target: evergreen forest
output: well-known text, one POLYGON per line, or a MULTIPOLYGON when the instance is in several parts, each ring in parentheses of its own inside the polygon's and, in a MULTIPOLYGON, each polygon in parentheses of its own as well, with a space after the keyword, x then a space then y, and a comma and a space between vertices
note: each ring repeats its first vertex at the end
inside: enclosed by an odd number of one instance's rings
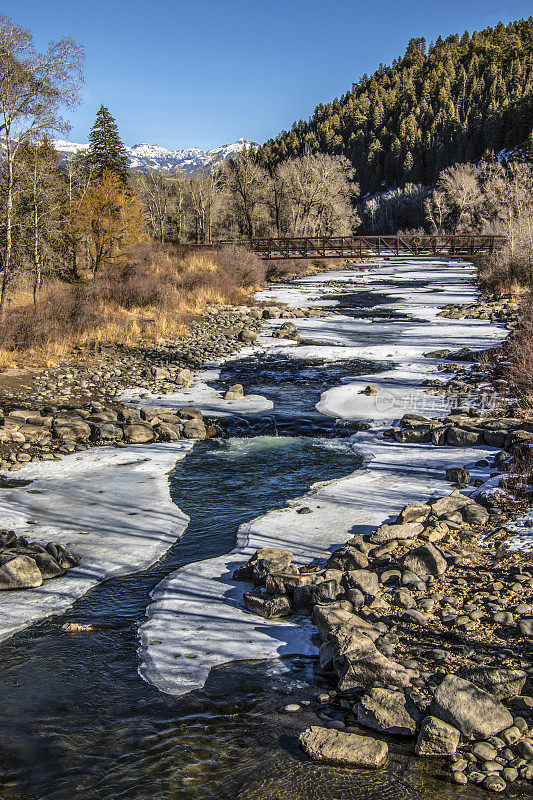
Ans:
POLYGON ((483 30, 441 38, 428 46, 423 38, 411 38, 404 55, 389 66, 381 65, 372 76, 365 75, 342 97, 318 106, 308 121, 295 122, 290 131, 284 131, 261 147, 259 153, 260 162, 270 169, 280 162, 303 154, 306 150, 346 155, 355 169, 362 195, 411 182, 434 185, 441 171, 452 164, 473 162, 503 152, 510 157, 516 149, 530 157, 533 152, 533 17, 483 30))

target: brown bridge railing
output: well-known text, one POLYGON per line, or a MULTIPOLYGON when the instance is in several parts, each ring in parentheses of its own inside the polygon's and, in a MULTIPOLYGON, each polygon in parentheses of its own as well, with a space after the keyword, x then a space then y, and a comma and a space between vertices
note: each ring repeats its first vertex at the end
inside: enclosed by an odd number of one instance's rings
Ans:
POLYGON ((420 256, 456 256, 461 257, 492 253, 505 242, 505 237, 493 235, 377 235, 373 236, 338 236, 259 238, 236 242, 220 242, 207 245, 192 245, 191 249, 215 249, 224 245, 235 244, 249 248, 263 259, 295 259, 336 257, 399 256, 405 254, 420 256))

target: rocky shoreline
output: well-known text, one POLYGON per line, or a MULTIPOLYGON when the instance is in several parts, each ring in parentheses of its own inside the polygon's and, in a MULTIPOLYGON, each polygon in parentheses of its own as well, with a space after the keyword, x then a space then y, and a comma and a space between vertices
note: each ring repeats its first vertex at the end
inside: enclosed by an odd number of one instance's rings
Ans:
POLYGON ((16 471, 25 463, 40 461, 52 461, 75 452, 82 452, 93 446, 141 444, 174 441, 184 438, 202 440, 209 434, 197 409, 183 410, 173 413, 147 407, 135 409, 119 401, 120 393, 130 388, 163 394, 174 392, 194 385, 193 369, 210 361, 230 356, 255 342, 262 320, 281 320, 274 333, 279 339, 296 337, 296 330, 290 319, 331 315, 331 312, 314 309, 290 309, 274 305, 262 307, 228 307, 211 309, 193 326, 189 337, 160 344, 157 348, 146 348, 141 345, 133 351, 120 348, 101 348, 87 365, 73 355, 67 364, 55 370, 44 370, 30 377, 33 384, 16 388, 3 386, 0 378, 0 470, 16 471))
MULTIPOLYGON (((331 687, 317 700, 336 717, 331 723, 302 732, 301 746, 311 757, 331 763, 380 767, 387 759, 387 744, 359 734, 361 727, 386 735, 408 738, 417 756, 449 757, 451 780, 502 792, 509 783, 533 780, 533 714, 531 653, 533 648, 533 566, 530 554, 507 550, 508 522, 524 511, 529 499, 494 490, 494 482, 533 444, 533 425, 510 403, 499 363, 490 366, 483 356, 465 348, 460 351, 435 351, 426 355, 441 360, 443 371, 454 373, 452 379, 426 381, 426 392, 451 401, 452 413, 433 419, 406 413, 399 424, 379 434, 399 444, 451 445, 461 448, 489 445, 501 450, 481 466, 495 470, 489 487, 474 479, 478 493, 471 497, 463 492, 473 483, 465 467, 450 468, 448 478, 458 487, 453 494, 406 505, 395 522, 377 527, 371 537, 354 536, 322 565, 293 566, 290 550, 258 551, 234 577, 252 581, 257 588, 243 596, 246 609, 267 619, 308 616, 316 626, 321 640, 319 669, 331 687)), ((193 385, 191 368, 254 343, 262 320, 275 320, 279 338, 299 339, 290 319, 331 315, 315 308, 290 309, 279 303, 262 308, 217 310, 187 342, 164 344, 151 354, 122 353, 115 368, 116 351, 100 352, 101 366, 88 380, 87 366, 73 362, 61 370, 37 377, 31 394, 3 393, 1 434, 2 470, 17 470, 29 461, 53 460, 97 446, 202 440, 216 431, 196 407, 169 411, 151 408, 133 409, 116 398, 129 385, 162 395, 193 385)), ((513 303, 505 302, 443 308, 442 316, 498 320, 512 330, 520 323, 513 303)), ((242 396, 242 386, 230 386, 228 400, 242 396)))
MULTIPOLYGON (((447 396, 454 413, 431 419, 406 413, 398 425, 379 434, 398 443, 468 448, 483 445, 501 449, 478 466, 494 469, 490 481, 475 480, 473 496, 462 493, 473 481, 465 467, 447 469, 447 477, 457 488, 449 495, 407 504, 394 522, 379 526, 369 537, 356 535, 322 564, 293 565, 291 551, 272 547, 257 551, 234 575, 234 580, 252 582, 256 589, 244 593, 244 607, 251 613, 267 619, 310 616, 320 636, 319 671, 332 688, 317 698, 336 718, 324 727, 314 725, 301 732, 300 744, 310 758, 335 765, 379 768, 387 761, 387 742, 360 735, 362 727, 386 736, 411 737, 413 755, 449 759, 449 779, 458 784, 474 783, 489 791, 504 792, 509 783, 533 782, 533 554, 508 549, 509 524, 526 511, 530 502, 530 473, 523 475, 519 493, 513 490, 513 474, 521 460, 526 462, 533 442, 533 425, 506 395, 508 388, 494 352, 475 353, 466 348, 458 352, 440 351, 426 354, 430 357, 453 363, 454 376, 445 382, 426 381, 427 392, 447 396)), ((516 303, 506 301, 445 307, 440 315, 455 319, 478 318, 504 322, 510 331, 520 325, 516 303)), ((380 394, 378 389, 368 385, 366 395, 380 394)), ((297 711, 301 706, 288 704, 287 712, 297 711)))

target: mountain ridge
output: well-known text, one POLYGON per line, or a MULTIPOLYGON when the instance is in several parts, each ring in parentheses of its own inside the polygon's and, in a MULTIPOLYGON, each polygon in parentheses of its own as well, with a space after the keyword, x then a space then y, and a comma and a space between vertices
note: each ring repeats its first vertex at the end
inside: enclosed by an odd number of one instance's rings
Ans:
MULTIPOLYGON (((131 147, 125 147, 128 160, 128 168, 133 169, 148 170, 152 169, 167 172, 181 170, 187 173, 192 173, 231 159, 245 147, 259 147, 257 143, 242 138, 234 142, 206 151, 196 147, 173 150, 145 142, 141 142, 131 147)), ((64 159, 70 155, 76 155, 86 152, 90 145, 61 140, 54 140, 54 145, 59 154, 64 159)))

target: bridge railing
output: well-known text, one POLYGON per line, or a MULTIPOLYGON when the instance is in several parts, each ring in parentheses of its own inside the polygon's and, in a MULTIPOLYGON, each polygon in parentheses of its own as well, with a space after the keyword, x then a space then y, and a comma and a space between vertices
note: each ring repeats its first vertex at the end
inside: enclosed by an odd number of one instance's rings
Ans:
POLYGON ((238 245, 248 248, 264 259, 324 258, 329 257, 361 257, 373 255, 384 256, 407 254, 419 256, 456 256, 461 257, 492 253, 505 242, 505 236, 470 234, 459 235, 379 235, 357 236, 279 237, 266 237, 237 241, 226 241, 203 245, 190 245, 191 249, 214 249, 227 245, 238 245))

